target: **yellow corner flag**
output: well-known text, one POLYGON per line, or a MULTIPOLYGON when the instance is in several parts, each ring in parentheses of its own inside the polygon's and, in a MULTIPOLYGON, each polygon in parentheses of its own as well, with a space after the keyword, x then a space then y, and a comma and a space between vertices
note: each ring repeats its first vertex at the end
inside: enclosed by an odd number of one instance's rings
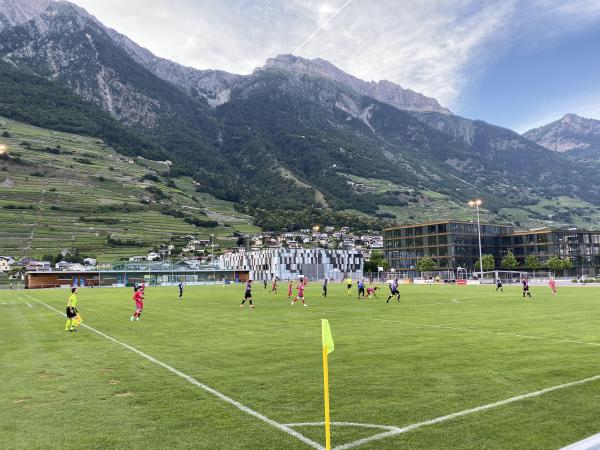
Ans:
POLYGON ((334 344, 328 320, 322 318, 322 350, 323 362, 324 384, 325 431, 326 437, 326 450, 331 450, 330 418, 329 391, 328 372, 328 354, 334 351, 334 344))
POLYGON ((327 349, 327 354, 328 354, 334 351, 334 344, 329 324, 328 320, 324 319, 321 319, 322 323, 322 341, 323 347, 327 349))

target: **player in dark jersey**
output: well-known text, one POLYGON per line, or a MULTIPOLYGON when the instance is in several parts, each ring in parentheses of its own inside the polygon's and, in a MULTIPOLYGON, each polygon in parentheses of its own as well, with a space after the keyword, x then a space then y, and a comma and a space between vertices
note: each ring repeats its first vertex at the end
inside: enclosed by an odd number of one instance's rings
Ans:
POLYGON ((365 299, 365 288, 363 280, 359 280, 357 284, 358 291, 357 298, 358 299, 363 298, 361 299, 365 299))
POLYGON ((326 298, 327 296, 328 284, 328 280, 326 277, 323 282, 322 288, 323 292, 322 293, 322 297, 326 298))
POLYGON ((499 280, 498 278, 497 283, 496 291, 501 290, 499 291, 503 292, 503 284, 500 278, 499 280))
POLYGON ((184 289, 184 285, 182 281, 181 280, 178 284, 179 292, 179 300, 182 300, 183 293, 184 289))
POLYGON ((398 279, 396 279, 391 282, 389 286, 390 290, 390 294, 387 299, 386 303, 389 303, 390 299, 395 296, 396 296, 398 303, 400 300, 400 294, 398 288, 398 279))
POLYGON ((531 292, 530 294, 528 281, 524 276, 522 279, 522 289, 523 297, 525 298, 526 296, 531 297, 532 297, 531 292))
POLYGON ((247 299, 249 302, 250 308, 254 308, 254 307, 251 290, 252 288, 252 279, 247 281, 245 291, 244 298, 241 303, 240 307, 242 310, 247 299))

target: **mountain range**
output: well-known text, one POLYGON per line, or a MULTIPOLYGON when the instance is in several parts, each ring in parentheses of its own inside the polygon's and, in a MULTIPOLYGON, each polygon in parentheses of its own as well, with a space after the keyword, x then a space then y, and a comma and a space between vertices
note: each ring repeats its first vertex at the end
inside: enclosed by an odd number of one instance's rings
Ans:
POLYGON ((600 160, 600 121, 598 120, 582 117, 575 114, 567 114, 560 119, 544 126, 530 130, 524 133, 523 136, 550 150, 582 158, 596 161, 600 160))
POLYGON ((216 70, 197 70, 156 56, 125 36, 103 25, 79 6, 63 1, 35 0, 0 0, 0 115, 52 129, 96 136, 122 153, 172 161, 170 177, 192 176, 198 190, 232 202, 264 228, 297 228, 320 220, 320 214, 349 214, 355 219, 365 214, 385 219, 412 220, 435 216, 449 217, 461 213, 468 198, 483 196, 490 218, 527 224, 576 223, 575 217, 546 203, 555 198, 572 199, 591 218, 600 202, 600 163, 548 148, 545 140, 456 115, 435 100, 388 81, 362 81, 322 59, 310 60, 291 55, 278 55, 247 76, 216 70), (456 205, 456 210, 439 204, 456 205))

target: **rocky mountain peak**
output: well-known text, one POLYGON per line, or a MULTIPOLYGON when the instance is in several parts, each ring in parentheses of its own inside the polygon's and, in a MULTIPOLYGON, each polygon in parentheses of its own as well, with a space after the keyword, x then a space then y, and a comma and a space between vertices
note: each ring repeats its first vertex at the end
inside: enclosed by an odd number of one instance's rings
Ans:
POLYGON ((567 123, 571 123, 578 122, 585 119, 580 116, 576 114, 570 113, 566 113, 561 120, 561 122, 567 124, 567 123))
POLYGON ((530 130, 522 135, 527 138, 551 150, 559 152, 570 152, 579 156, 590 157, 596 155, 597 158, 600 154, 600 121, 595 119, 585 118, 573 113, 567 113, 560 119, 541 127, 530 130))
POLYGON ((363 81, 347 74, 330 62, 320 58, 312 59, 307 59, 290 54, 282 54, 272 58, 268 58, 263 68, 273 68, 300 73, 307 74, 317 75, 343 82, 358 81, 363 81))
POLYGON ((188 93, 204 97, 210 105, 217 106, 228 101, 232 86, 243 77, 220 70, 201 70, 181 65, 167 59, 158 57, 148 50, 134 42, 126 36, 108 27, 107 32, 114 42, 131 57, 137 62, 162 79, 171 83, 188 93))
POLYGON ((436 99, 425 96, 412 90, 403 88, 399 85, 387 80, 383 80, 378 82, 372 81, 367 82, 345 72, 330 62, 321 58, 307 59, 290 54, 283 54, 273 58, 268 59, 263 67, 256 70, 275 69, 327 78, 346 85, 363 95, 369 96, 403 110, 414 112, 435 112, 447 115, 452 114, 450 110, 441 106, 436 99))
POLYGON ((51 0, 0 0, 0 31, 4 28, 24 23, 39 15, 50 6, 53 1, 51 0))
POLYGON ((35 20, 43 20, 46 22, 50 20, 54 23, 67 24, 82 29, 91 23, 98 26, 104 30, 104 27, 98 20, 84 9, 72 3, 65 1, 52 1, 49 5, 35 20))

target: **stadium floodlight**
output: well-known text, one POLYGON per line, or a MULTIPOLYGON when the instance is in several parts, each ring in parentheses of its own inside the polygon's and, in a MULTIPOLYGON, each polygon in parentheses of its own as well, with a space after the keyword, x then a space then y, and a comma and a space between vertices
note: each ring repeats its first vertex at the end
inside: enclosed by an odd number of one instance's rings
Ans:
POLYGON ((213 268, 213 284, 216 284, 216 270, 214 256, 214 234, 210 234, 211 242, 211 264, 213 268))
POLYGON ((470 207, 476 207, 477 215, 478 238, 479 250, 479 255, 480 259, 479 263, 480 267, 480 282, 483 278, 483 270, 482 257, 481 234, 480 217, 479 208, 482 204, 482 199, 475 199, 477 200, 472 200, 468 202, 470 207))

